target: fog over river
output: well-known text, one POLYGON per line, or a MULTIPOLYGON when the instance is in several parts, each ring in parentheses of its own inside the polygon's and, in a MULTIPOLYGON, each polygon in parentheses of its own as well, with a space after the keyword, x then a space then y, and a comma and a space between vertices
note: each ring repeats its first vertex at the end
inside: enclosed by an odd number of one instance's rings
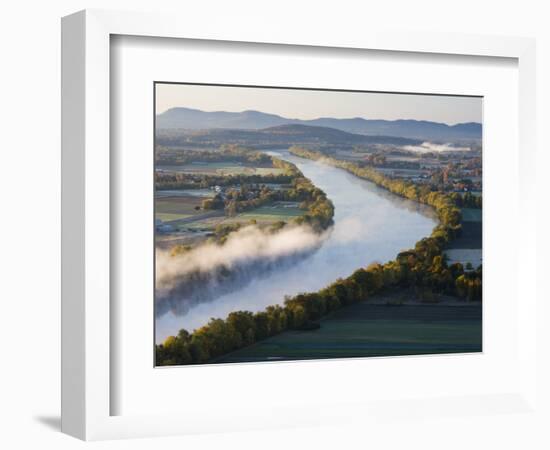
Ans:
POLYGON ((211 317, 224 318, 231 312, 238 310, 259 311, 270 305, 283 303, 285 295, 292 295, 302 292, 316 291, 326 286, 340 277, 346 277, 359 268, 368 266, 372 262, 384 262, 394 258, 401 251, 412 247, 421 238, 429 235, 437 222, 434 214, 430 208, 398 197, 376 186, 370 182, 359 179, 341 169, 291 155, 288 151, 282 150, 270 154, 294 163, 313 183, 324 191, 335 206, 334 229, 324 237, 318 249, 297 260, 295 264, 284 264, 278 266, 235 291, 224 293, 212 300, 192 306, 180 316, 169 310, 156 318, 156 341, 160 344, 168 335, 175 335, 182 327, 190 331, 207 323, 211 317))

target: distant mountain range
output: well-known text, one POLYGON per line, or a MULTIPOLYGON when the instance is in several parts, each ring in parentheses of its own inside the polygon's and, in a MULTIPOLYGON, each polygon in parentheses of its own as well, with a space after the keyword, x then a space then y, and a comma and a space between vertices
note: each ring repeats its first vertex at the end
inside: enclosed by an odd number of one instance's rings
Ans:
POLYGON ((223 111, 209 112, 176 106, 156 116, 156 130, 180 129, 193 130, 222 129, 247 130, 257 130, 284 125, 300 125, 330 128, 350 133, 374 136, 386 136, 435 141, 480 140, 482 135, 482 124, 474 122, 457 124, 452 126, 442 123, 428 121, 406 120, 372 120, 360 118, 341 119, 333 118, 321 118, 310 120, 291 119, 258 111, 228 112, 223 111))

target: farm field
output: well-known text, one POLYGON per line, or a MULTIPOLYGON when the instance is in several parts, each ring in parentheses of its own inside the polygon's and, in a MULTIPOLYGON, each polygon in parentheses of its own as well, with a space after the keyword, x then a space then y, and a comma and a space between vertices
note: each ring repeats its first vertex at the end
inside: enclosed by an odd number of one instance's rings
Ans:
POLYGON ((462 222, 462 228, 461 235, 452 241, 449 247, 453 249, 482 249, 482 222, 462 222))
POLYGON ((458 262, 464 264, 471 263, 472 267, 476 268, 482 264, 482 249, 462 249, 457 248, 453 249, 450 249, 445 252, 448 258, 448 264, 450 265, 458 262))
POLYGON ((168 250, 172 249, 175 245, 187 245, 192 246, 202 241, 208 237, 209 232, 191 232, 177 232, 169 234, 156 234, 155 239, 155 247, 158 249, 168 250))
POLYGON ((283 173, 283 170, 278 168, 248 166, 241 164, 229 162, 198 162, 193 164, 163 166, 163 165, 156 166, 156 170, 163 172, 182 173, 215 175, 267 175, 271 174, 276 175, 283 173))
POLYGON ((167 222, 175 220, 185 219, 201 213, 201 211, 194 208, 201 206, 202 198, 198 196, 182 195, 176 196, 155 198, 155 218, 167 222))
POLYGON ((155 194, 155 198, 168 197, 188 197, 186 196, 205 198, 214 197, 214 191, 210 189, 181 189, 179 190, 156 190, 155 194))
POLYGON ((180 225, 176 225, 180 231, 190 230, 197 231, 212 231, 218 225, 225 221, 225 217, 222 210, 219 215, 202 219, 198 219, 193 221, 189 221, 185 223, 180 225))
POLYGON ((340 309, 320 322, 321 326, 318 330, 285 332, 219 358, 213 363, 246 362, 353 357, 412 355, 442 353, 464 353, 481 351, 482 320, 482 309, 480 304, 464 304, 460 306, 434 305, 391 306, 371 304, 363 302, 340 309))
POLYGON ((234 217, 225 217, 223 210, 206 211, 202 210, 195 210, 195 207, 200 205, 203 198, 196 196, 178 196, 176 197, 162 197, 156 199, 156 212, 155 217, 165 222, 182 221, 170 223, 174 228, 174 232, 179 233, 188 231, 195 232, 202 232, 213 231, 219 224, 248 223, 254 219, 260 225, 266 225, 281 221, 288 221, 296 217, 303 215, 305 211, 298 208, 297 204, 289 202, 264 206, 248 211, 241 213, 234 217), (192 219, 196 216, 196 220, 192 219))
POLYGON ((282 221, 287 221, 304 214, 306 212, 295 206, 285 206, 281 204, 276 204, 274 205, 262 206, 258 208, 238 214, 238 215, 232 218, 226 218, 222 223, 248 222, 254 219, 259 224, 264 224, 282 221))
POLYGON ((238 214, 234 217, 225 217, 223 214, 218 217, 212 217, 182 224, 181 228, 186 229, 200 230, 213 229, 218 225, 223 224, 229 224, 241 222, 246 223, 255 220, 258 224, 263 225, 281 221, 288 221, 305 213, 305 211, 298 208, 297 206, 293 207, 287 207, 280 205, 264 206, 238 214))
POLYGON ((462 208, 462 213, 463 221, 466 222, 481 222, 482 220, 482 210, 480 209, 466 208, 462 208))
POLYGON ((451 242, 450 249, 482 249, 482 209, 463 208, 461 211, 462 213, 462 230, 461 235, 451 242))
POLYGON ((452 241, 445 253, 447 255, 449 264, 458 263, 466 264, 469 263, 476 269, 482 262, 482 209, 462 208, 462 228, 461 235, 452 241))

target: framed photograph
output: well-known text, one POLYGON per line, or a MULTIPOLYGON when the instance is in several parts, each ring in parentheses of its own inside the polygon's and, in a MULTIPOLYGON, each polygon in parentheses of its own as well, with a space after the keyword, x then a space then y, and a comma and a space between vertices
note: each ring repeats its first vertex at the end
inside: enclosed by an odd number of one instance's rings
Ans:
POLYGON ((406 401, 408 414, 468 416, 498 413, 503 408, 520 414, 533 410, 536 396, 536 294, 529 268, 517 263, 535 252, 530 176, 534 159, 534 43, 529 39, 438 34, 388 33, 383 30, 327 36, 321 29, 287 33, 256 25, 235 29, 228 24, 213 31, 163 15, 85 11, 63 18, 63 137, 62 431, 85 440, 344 423, 381 417, 403 420, 391 405, 406 401))
POLYGON ((204 85, 155 82, 155 366, 308 360, 360 357, 482 352, 482 97, 219 85, 204 85))

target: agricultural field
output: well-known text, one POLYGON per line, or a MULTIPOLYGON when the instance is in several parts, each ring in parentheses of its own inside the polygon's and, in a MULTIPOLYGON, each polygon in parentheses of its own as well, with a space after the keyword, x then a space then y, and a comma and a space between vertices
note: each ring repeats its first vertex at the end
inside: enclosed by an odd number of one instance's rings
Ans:
POLYGON ((482 220, 482 209, 465 208, 461 209, 462 213, 463 222, 481 222, 482 220))
POLYGON ((273 205, 264 206, 241 213, 234 217, 226 217, 223 210, 215 210, 205 211, 201 209, 197 211, 195 208, 200 205, 204 197, 178 194, 170 197, 160 197, 155 200, 156 212, 156 218, 170 225, 170 230, 156 234, 156 244, 158 248, 168 249, 178 244, 189 245, 193 246, 206 239, 219 224, 248 223, 255 220, 258 225, 267 225, 281 221, 288 221, 305 213, 295 202, 278 202, 273 205))
POLYGON ((469 304, 457 301, 458 306, 434 305, 421 305, 388 306, 364 302, 342 308, 321 321, 319 329, 304 331, 290 331, 282 333, 214 360, 213 363, 246 362, 352 357, 392 356, 443 353, 464 353, 481 351, 482 320, 482 309, 480 304, 469 304))
POLYGON ((475 268, 482 264, 482 249, 464 249, 457 248, 446 250, 446 254, 448 259, 448 264, 460 263, 465 264, 470 263, 474 269, 475 268))
POLYGON ((216 226, 220 224, 226 220, 223 210, 219 210, 214 212, 210 217, 199 216, 194 220, 184 221, 186 223, 176 224, 176 228, 180 231, 191 231, 195 232, 206 231, 213 231, 216 226))
POLYGON ((160 249, 169 250, 178 245, 182 245, 193 246, 207 238, 210 233, 209 232, 199 231, 194 232, 189 230, 182 232, 176 232, 165 234, 157 233, 155 237, 155 248, 160 249))
POLYGON ((462 223, 462 231, 460 236, 452 242, 450 248, 455 249, 482 249, 482 209, 463 208, 461 211, 463 216, 462 223))
POLYGON ((190 215, 181 219, 187 219, 179 223, 173 224, 176 230, 181 231, 191 230, 196 231, 203 231, 212 230, 219 224, 248 223, 254 219, 259 225, 265 225, 281 221, 287 221, 302 215, 306 212, 297 206, 287 206, 280 204, 272 205, 262 206, 258 208, 240 213, 234 217, 229 217, 225 216, 223 210, 211 211, 210 212, 198 211, 198 214, 190 215), (198 220, 190 220, 195 216, 198 220))
POLYGON ((178 190, 156 190, 155 194, 155 198, 168 197, 186 197, 190 196, 192 197, 209 198, 214 196, 214 191, 210 189, 182 189, 178 190))
POLYGON ((157 197, 155 200, 155 218, 167 222, 190 218, 201 213, 200 206, 203 198, 199 196, 185 195, 176 195, 178 196, 164 197, 157 197))
POLYGON ((277 202, 276 204, 272 205, 261 206, 261 207, 241 213, 234 217, 225 219, 222 223, 249 222, 254 220, 259 224, 267 224, 282 221, 288 221, 296 217, 303 215, 305 211, 299 208, 297 203, 287 202, 277 202))
POLYGON ((204 174, 207 175, 266 175, 278 175, 284 172, 282 169, 269 167, 257 167, 229 161, 227 162, 195 162, 183 165, 157 165, 156 170, 161 172, 172 173, 204 174))
POLYGON ((453 240, 450 245, 445 251, 449 264, 458 263, 466 264, 469 263, 475 268, 482 264, 482 209, 462 208, 462 230, 460 236, 453 240))

